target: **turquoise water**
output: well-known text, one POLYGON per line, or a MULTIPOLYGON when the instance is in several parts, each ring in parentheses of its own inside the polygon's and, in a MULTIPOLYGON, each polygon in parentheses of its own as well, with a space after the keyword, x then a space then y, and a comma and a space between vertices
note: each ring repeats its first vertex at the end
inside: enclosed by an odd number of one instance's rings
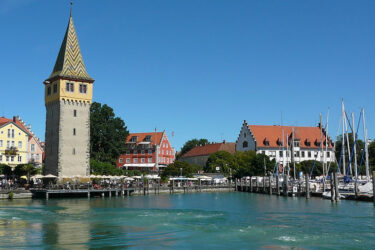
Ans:
POLYGON ((0 201, 0 248, 58 248, 62 249, 91 248, 204 248, 219 248, 236 249, 240 248, 311 249, 324 248, 375 249, 375 209, 372 203, 348 201, 343 201, 338 204, 331 204, 330 200, 312 199, 307 201, 303 198, 289 198, 256 194, 234 193, 205 193, 145 196, 79 199, 24 200, 0 201))

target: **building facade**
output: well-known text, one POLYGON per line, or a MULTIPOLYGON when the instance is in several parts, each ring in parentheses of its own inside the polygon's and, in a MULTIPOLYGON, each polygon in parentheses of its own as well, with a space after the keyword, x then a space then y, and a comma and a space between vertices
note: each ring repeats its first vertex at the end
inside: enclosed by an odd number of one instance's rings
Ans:
POLYGON ((244 120, 240 133, 236 142, 236 151, 246 151, 251 150, 256 151, 257 154, 263 153, 269 156, 271 160, 274 159, 279 163, 285 166, 293 161, 298 162, 309 160, 313 160, 327 162, 335 162, 334 146, 333 142, 324 129, 319 126, 315 127, 281 126, 250 125, 244 120))
POLYGON ((58 176, 76 176, 74 175, 86 176, 90 174, 90 167, 89 163, 90 151, 90 107, 92 102, 93 86, 94 80, 87 73, 79 45, 73 21, 72 15, 70 15, 68 24, 64 38, 54 67, 51 75, 44 81, 45 89, 46 123, 45 146, 45 174, 52 174, 58 176))
POLYGON ((155 172, 159 171, 166 167, 174 162, 175 158, 175 149, 172 147, 167 135, 164 130, 164 132, 135 133, 130 133, 126 140, 126 150, 125 154, 121 155, 117 161, 117 167, 132 170, 150 171, 155 172))
POLYGON ((25 129, 15 118, 9 119, 4 117, 0 117, 0 164, 5 164, 14 169, 17 165, 28 163, 27 152, 29 138, 29 134, 25 129))
POLYGON ((181 156, 180 160, 183 161, 187 162, 191 164, 195 164, 203 167, 205 166, 208 159, 211 154, 220 151, 226 151, 232 154, 236 153, 235 152, 235 148, 236 144, 234 143, 229 143, 224 141, 221 143, 213 143, 202 146, 198 146, 192 149, 183 155, 181 156))

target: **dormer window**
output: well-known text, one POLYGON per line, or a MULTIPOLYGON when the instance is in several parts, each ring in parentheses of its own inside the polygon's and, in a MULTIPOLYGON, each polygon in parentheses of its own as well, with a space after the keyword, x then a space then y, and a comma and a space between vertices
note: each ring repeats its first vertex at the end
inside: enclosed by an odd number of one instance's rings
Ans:
POLYGON ((294 147, 300 147, 300 142, 298 141, 294 141, 294 145, 293 143, 294 147))
POLYGON ((151 141, 152 136, 151 135, 147 135, 144 140, 144 141, 149 142, 151 141))
POLYGON ((280 139, 279 137, 277 140, 277 145, 279 146, 283 146, 283 143, 280 139))
POLYGON ((136 136, 132 136, 131 141, 132 142, 137 142, 137 138, 139 137, 136 136))
POLYGON ((316 147, 317 146, 320 146, 320 141, 319 141, 316 139, 314 143, 316 147))
POLYGON ((304 143, 306 146, 311 146, 311 143, 307 138, 304 143))
POLYGON ((266 137, 263 141, 263 143, 265 146, 269 146, 269 141, 266 137))

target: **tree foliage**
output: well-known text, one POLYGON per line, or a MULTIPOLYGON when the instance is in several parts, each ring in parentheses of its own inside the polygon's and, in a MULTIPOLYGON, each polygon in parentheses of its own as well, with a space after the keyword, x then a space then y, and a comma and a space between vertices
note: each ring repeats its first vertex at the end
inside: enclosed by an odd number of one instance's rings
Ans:
POLYGON ((252 176, 263 176, 265 172, 265 167, 266 169, 266 174, 273 171, 273 170, 275 166, 275 160, 270 161, 272 160, 266 155, 262 154, 257 154, 253 151, 240 152, 238 151, 234 155, 237 166, 235 177, 252 176))
POLYGON ((186 142, 185 143, 181 149, 177 157, 178 158, 180 157, 192 149, 197 146, 203 146, 209 143, 210 142, 206 139, 192 139, 186 142))
POLYGON ((113 109, 105 104, 101 105, 100 103, 95 102, 91 105, 90 112, 90 140, 91 150, 90 154, 91 158, 101 162, 110 162, 114 164, 120 155, 125 152, 125 141, 129 133, 126 126, 124 121, 120 118, 115 116, 113 109))
POLYGON ((141 172, 137 170, 126 170, 118 168, 115 167, 112 163, 108 162, 101 162, 94 159, 90 159, 90 165, 92 174, 97 175, 109 175, 116 176, 123 175, 132 176, 137 175, 141 175, 141 172))
POLYGON ((0 164, 0 175, 11 175, 12 173, 11 167, 5 164, 0 164))
POLYGON ((235 163, 235 159, 233 155, 226 151, 219 151, 210 155, 206 163, 206 166, 204 167, 204 171, 210 173, 212 173, 217 172, 216 167, 220 167, 220 173, 223 173, 227 175, 230 173, 230 169, 235 169, 236 167, 235 163))
POLYGON ((369 155, 369 161, 370 169, 371 171, 375 171, 375 141, 374 141, 370 143, 368 147, 369 155))
POLYGON ((198 173, 198 171, 202 170, 202 167, 194 164, 190 164, 186 162, 180 161, 175 161, 175 162, 169 165, 164 170, 161 175, 161 177, 164 181, 167 177, 171 176, 174 177, 180 176, 181 172, 180 168, 181 170, 182 168, 182 174, 183 176, 192 177, 192 176, 194 173, 198 173))

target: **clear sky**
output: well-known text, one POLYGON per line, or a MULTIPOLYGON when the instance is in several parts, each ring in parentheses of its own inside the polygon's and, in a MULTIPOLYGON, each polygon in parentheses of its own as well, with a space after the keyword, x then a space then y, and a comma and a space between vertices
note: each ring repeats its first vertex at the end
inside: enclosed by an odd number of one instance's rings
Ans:
MULTIPOLYGON (((94 101, 105 103, 114 108, 116 115, 124 119, 131 132, 166 130, 169 137, 175 132, 172 143, 178 150, 186 140, 194 138, 206 138, 212 141, 235 141, 244 119, 253 124, 311 126, 317 125, 320 112, 325 117, 330 107, 329 133, 335 138, 339 122, 341 99, 344 98, 347 109, 358 117, 361 107, 366 108, 368 129, 370 138, 375 137, 375 0, 351 1, 310 1, 190 0, 143 0, 131 1, 75 0, 73 10, 73 16, 84 60, 89 74, 96 80, 94 84, 94 101)), ((42 82, 51 74, 67 25, 69 13, 69 1, 25 0, 0 0, 1 53, 0 68, 0 116, 10 117, 18 115, 31 125, 36 134, 44 140, 45 122, 44 90, 42 82)))

